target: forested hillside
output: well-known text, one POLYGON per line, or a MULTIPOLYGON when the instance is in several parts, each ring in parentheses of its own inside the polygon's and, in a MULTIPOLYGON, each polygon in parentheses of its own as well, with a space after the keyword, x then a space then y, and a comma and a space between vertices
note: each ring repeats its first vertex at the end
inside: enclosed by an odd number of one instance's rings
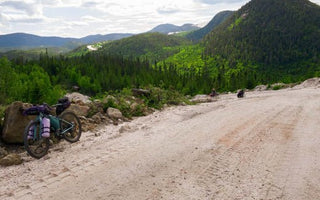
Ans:
POLYGON ((178 37, 173 35, 169 35, 158 33, 145 33, 115 41, 106 44, 98 51, 101 53, 113 55, 121 55, 125 57, 147 57, 147 59, 152 60, 158 61, 163 59, 177 52, 179 47, 190 44, 192 43, 190 41, 182 37, 178 37))
POLYGON ((154 67, 150 64, 149 60, 136 58, 137 59, 127 59, 122 56, 111 55, 100 53, 90 53, 79 57, 52 57, 42 53, 39 60, 29 61, 18 59, 10 61, 5 58, 0 58, 0 104, 6 104, 16 100, 33 103, 39 103, 46 102, 52 104, 75 85, 79 86, 81 93, 93 96, 105 93, 109 91, 118 91, 127 88, 136 88, 159 87, 165 89, 179 91, 184 94, 189 94, 193 95, 199 92, 209 92, 211 86, 207 84, 206 80, 201 74, 190 71, 183 74, 179 73, 172 65, 165 68, 154 67))
POLYGON ((320 7, 306 0, 253 0, 234 13, 225 21, 210 32, 199 44, 182 48, 180 52, 166 59, 161 65, 170 63, 183 73, 187 69, 193 68, 202 73, 207 73, 212 80, 211 84, 219 90, 234 90, 240 88, 252 88, 259 84, 268 84, 276 82, 283 82, 288 83, 301 81, 311 77, 320 76, 320 7))
POLYGON ((149 31, 147 32, 156 32, 166 34, 172 33, 185 32, 193 31, 198 29, 200 28, 195 25, 191 24, 185 24, 181 26, 177 26, 172 24, 161 24, 149 31))
POLYGON ((205 47, 205 55, 212 57, 220 56, 228 61, 231 67, 235 66, 240 62, 247 64, 253 64, 258 66, 258 72, 270 74, 263 79, 266 81, 294 81, 300 78, 316 75, 315 72, 319 71, 320 57, 320 7, 306 0, 253 0, 243 7, 219 27, 211 32, 203 42, 205 47))
POLYGON ((189 33, 185 36, 186 38, 191 40, 197 42, 202 39, 203 39, 203 37, 209 33, 215 28, 222 23, 235 12, 231 11, 222 11, 214 16, 214 17, 207 25, 202 28, 198 30, 193 31, 189 33))
POLYGON ((11 60, 0 58, 0 104, 7 103, 17 100, 34 103, 48 102, 52 103, 74 85, 80 86, 80 92, 94 96, 110 91, 121 90, 125 88, 157 86, 166 89, 179 91, 184 94, 193 95, 201 93, 209 93, 212 87, 220 91, 234 91, 240 88, 253 88, 259 84, 270 84, 276 82, 283 82, 287 83, 302 81, 308 78, 320 75, 320 7, 306 0, 253 0, 239 10, 233 13, 223 22, 212 30, 206 37, 196 44, 187 38, 157 33, 146 33, 103 44, 99 50, 92 52, 84 52, 80 49, 73 52, 73 56, 52 56, 45 52, 40 53, 38 60, 31 60, 21 56, 11 60))

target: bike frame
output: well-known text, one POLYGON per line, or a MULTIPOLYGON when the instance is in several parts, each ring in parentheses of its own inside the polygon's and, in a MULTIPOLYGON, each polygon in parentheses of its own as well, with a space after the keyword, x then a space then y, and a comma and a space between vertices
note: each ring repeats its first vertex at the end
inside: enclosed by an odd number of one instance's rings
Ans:
MULTIPOLYGON (((70 122, 60 118, 52 115, 48 115, 49 118, 53 117, 58 119, 60 123, 59 126, 60 126, 58 130, 55 130, 55 134, 58 134, 62 135, 66 134, 66 133, 74 128, 74 124, 70 122), (67 128, 63 129, 62 128, 62 121, 65 124, 70 125, 67 128)), ((40 129, 43 129, 42 121, 43 117, 46 117, 46 115, 40 112, 35 121, 39 121, 40 125, 40 129)), ((40 133, 37 137, 37 131, 34 127, 33 132, 33 140, 39 140, 43 137, 42 136, 40 133)))
POLYGON ((70 122, 63 119, 60 119, 59 117, 60 123, 60 127, 62 123, 60 122, 65 122, 63 123, 67 124, 71 126, 65 129, 61 130, 60 134, 64 134, 73 129, 74 128, 74 124, 70 122))

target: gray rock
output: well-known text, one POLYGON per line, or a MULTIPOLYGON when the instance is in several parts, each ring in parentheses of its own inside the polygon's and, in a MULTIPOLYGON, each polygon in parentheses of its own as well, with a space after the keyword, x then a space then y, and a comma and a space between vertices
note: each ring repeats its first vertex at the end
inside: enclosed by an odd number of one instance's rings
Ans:
POLYGON ((120 110, 113 108, 109 107, 107 110, 107 115, 112 119, 122 119, 123 117, 123 116, 120 110))
POLYGON ((20 155, 16 154, 10 154, 4 157, 5 158, 0 159, 0 165, 3 166, 7 166, 18 165, 22 164, 23 161, 22 160, 20 155))
POLYGON ((86 96, 77 92, 72 92, 74 93, 64 95, 69 98, 70 101, 78 104, 88 104, 92 102, 93 101, 91 101, 89 96, 86 96))

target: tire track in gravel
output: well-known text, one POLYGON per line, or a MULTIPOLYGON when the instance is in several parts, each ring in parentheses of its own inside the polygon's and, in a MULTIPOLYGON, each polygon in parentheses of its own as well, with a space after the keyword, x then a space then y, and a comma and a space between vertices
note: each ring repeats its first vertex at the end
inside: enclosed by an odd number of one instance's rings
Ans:
POLYGON ((43 174, 43 169, 39 169, 39 173, 37 173, 37 169, 31 169, 29 166, 25 174, 21 175, 27 177, 21 182, 17 183, 15 187, 12 187, 5 192, 0 193, 0 199, 36 199, 34 196, 39 190, 48 188, 58 184, 65 179, 72 177, 76 177, 80 174, 86 173, 89 167, 91 170, 95 166, 99 166, 107 163, 115 158, 121 152, 125 152, 126 147, 117 144, 117 148, 116 149, 112 147, 115 143, 112 138, 110 141, 101 140, 91 143, 87 146, 84 142, 76 143, 72 145, 66 142, 50 149, 46 159, 46 157, 39 160, 35 160, 27 155, 23 156, 28 160, 25 165, 27 166, 29 162, 45 162, 51 159, 50 157, 58 156, 59 162, 63 161, 64 165, 56 165, 48 166, 47 172, 43 174), (66 153, 71 148, 79 149, 78 159, 73 159, 72 163, 68 162, 70 154, 66 153), (93 150, 94 148, 95 155, 86 152, 93 150), (34 183, 28 183, 32 180, 27 179, 32 179, 34 183), (80 147, 85 146, 85 149, 80 147))
POLYGON ((248 122, 241 124, 218 141, 222 144, 218 148, 212 151, 213 159, 210 161, 210 165, 198 176, 198 183, 206 193, 205 199, 281 199, 283 196, 282 188, 274 183, 269 181, 273 173, 272 166, 268 166, 268 163, 260 159, 260 170, 255 171, 254 164, 258 156, 262 155, 267 159, 275 160, 277 156, 277 146, 273 145, 274 150, 266 155, 263 155, 266 141, 272 142, 278 140, 284 143, 290 137, 299 118, 299 114, 302 108, 300 107, 291 107, 287 106, 279 111, 269 115, 253 126, 250 126, 248 122), (256 178, 261 179, 252 182, 260 182, 260 186, 251 186, 256 189, 253 191, 247 191, 248 185, 256 178), (247 133, 239 138, 237 138, 238 132, 247 133), (279 122, 285 117, 288 118, 285 124, 279 122))
MULTIPOLYGON (((140 144, 133 140, 122 145, 121 145, 117 139, 121 137, 119 134, 119 130, 116 130, 117 133, 112 134, 112 136, 103 140, 92 143, 87 144, 76 144, 76 146, 85 146, 85 148, 81 149, 79 153, 82 151, 84 153, 79 158, 67 166, 56 166, 56 168, 47 169, 49 172, 44 177, 34 177, 34 179, 37 179, 37 182, 32 184, 24 183, 20 183, 17 188, 11 190, 11 192, 3 194, 0 194, 0 197, 8 198, 21 199, 41 199, 41 195, 40 197, 34 197, 40 194, 36 191, 46 190, 48 188, 52 188, 59 184, 65 179, 71 178, 75 178, 83 173, 85 173, 88 169, 93 170, 94 166, 100 166, 106 164, 121 154, 125 154, 128 150, 132 151, 140 144), (93 148, 96 155, 92 155, 84 152, 87 151, 92 152, 93 148), (115 137, 115 135, 119 135, 118 137, 115 137), (114 149, 113 146, 117 146, 114 149)), ((54 156, 50 153, 54 152, 55 153, 61 151, 60 148, 64 151, 68 151, 68 148, 72 148, 70 144, 66 144, 67 147, 57 147, 50 150, 49 155, 54 156)), ((184 116, 179 117, 177 122, 187 120, 202 114, 202 112, 191 113, 187 118, 182 117, 184 116)), ((60 160, 67 160, 70 155, 66 154, 61 156, 60 160)), ((165 129, 168 130, 172 129, 170 126, 165 129)), ((145 127, 140 124, 142 130, 145 127)), ((37 172, 33 174, 37 176, 37 172)), ((158 123, 162 123, 160 120, 158 123)), ((151 135, 147 136, 147 138, 151 135)))

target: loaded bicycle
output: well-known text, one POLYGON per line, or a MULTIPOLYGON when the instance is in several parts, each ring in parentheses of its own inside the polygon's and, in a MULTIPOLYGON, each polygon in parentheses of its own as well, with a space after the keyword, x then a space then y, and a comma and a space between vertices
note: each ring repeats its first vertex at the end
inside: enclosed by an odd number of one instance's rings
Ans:
POLYGON ((69 142, 73 143, 78 141, 80 139, 82 130, 81 127, 81 123, 79 119, 75 113, 71 111, 63 111, 70 106, 70 102, 67 98, 63 98, 58 100, 58 104, 51 106, 51 107, 45 103, 41 105, 33 106, 27 109, 22 113, 25 115, 36 115, 35 119, 29 122, 24 132, 24 145, 26 150, 29 154, 31 156, 38 159, 42 157, 47 154, 50 144, 50 136, 54 135, 55 137, 59 138, 63 138, 69 142), (49 112, 55 107, 56 109, 56 115, 53 115, 49 112))

